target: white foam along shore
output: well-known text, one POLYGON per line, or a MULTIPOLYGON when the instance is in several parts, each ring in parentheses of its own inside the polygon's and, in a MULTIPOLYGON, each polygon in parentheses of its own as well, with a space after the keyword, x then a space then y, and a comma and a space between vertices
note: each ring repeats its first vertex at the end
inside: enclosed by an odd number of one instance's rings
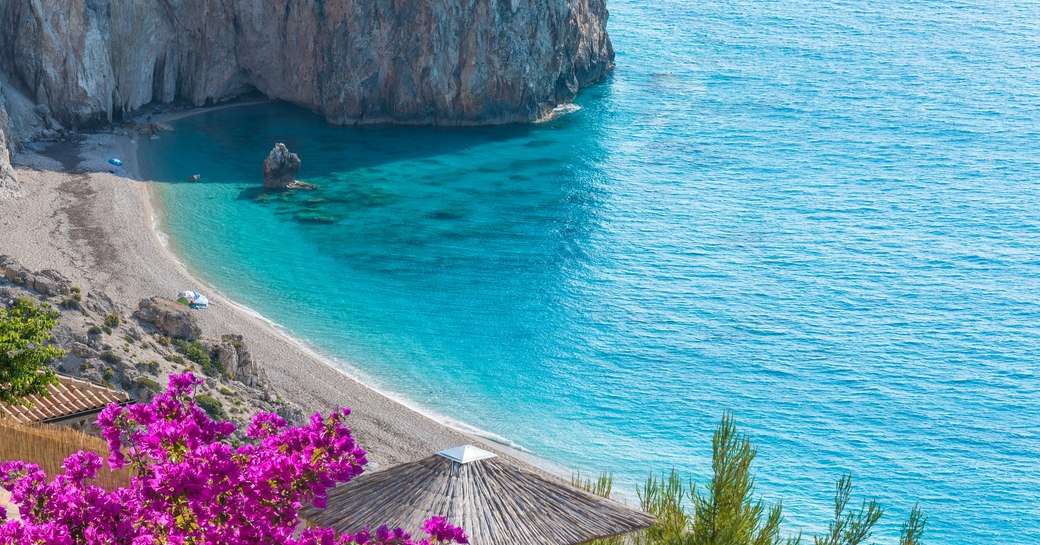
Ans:
MULTIPOLYGON (((243 335, 281 395, 300 404, 309 413, 345 406, 352 408, 351 427, 362 446, 370 452, 369 459, 381 467, 412 460, 464 443, 475 443, 564 478, 569 475, 568 469, 525 452, 506 438, 469 426, 414 403, 404 394, 384 387, 353 364, 325 355, 254 310, 225 296, 217 287, 201 282, 169 248, 151 188, 157 182, 143 181, 138 165, 136 140, 132 136, 113 134, 87 134, 77 148, 79 173, 62 171, 60 162, 40 153, 26 152, 15 157, 23 197, 0 202, 0 230, 8 234, 0 238, 0 254, 7 253, 32 269, 57 269, 88 290, 101 291, 127 307, 135 307, 140 299, 193 287, 211 294, 212 308, 198 315, 206 337, 235 333, 243 335), (108 174, 110 157, 123 157, 125 177, 108 174)), ((163 123, 215 109, 258 103, 250 102, 153 115, 154 122, 163 123)))

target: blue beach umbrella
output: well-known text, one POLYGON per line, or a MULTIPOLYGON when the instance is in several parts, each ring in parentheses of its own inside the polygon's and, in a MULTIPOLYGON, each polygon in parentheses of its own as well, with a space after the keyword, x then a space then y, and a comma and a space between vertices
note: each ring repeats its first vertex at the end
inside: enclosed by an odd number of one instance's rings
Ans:
POLYGON ((123 166, 123 162, 120 159, 116 158, 111 158, 108 160, 109 164, 116 166, 123 166))

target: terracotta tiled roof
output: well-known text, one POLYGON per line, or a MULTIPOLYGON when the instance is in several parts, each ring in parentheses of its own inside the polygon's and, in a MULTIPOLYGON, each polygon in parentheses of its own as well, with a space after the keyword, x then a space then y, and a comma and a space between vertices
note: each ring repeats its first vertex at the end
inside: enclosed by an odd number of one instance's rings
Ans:
POLYGON ((26 399, 33 405, 29 407, 11 405, 0 403, 0 409, 8 419, 13 417, 14 422, 26 424, 51 422, 75 415, 95 411, 99 411, 111 403, 129 403, 129 396, 124 392, 112 389, 93 383, 58 374, 58 383, 47 387, 50 396, 33 395, 26 399))

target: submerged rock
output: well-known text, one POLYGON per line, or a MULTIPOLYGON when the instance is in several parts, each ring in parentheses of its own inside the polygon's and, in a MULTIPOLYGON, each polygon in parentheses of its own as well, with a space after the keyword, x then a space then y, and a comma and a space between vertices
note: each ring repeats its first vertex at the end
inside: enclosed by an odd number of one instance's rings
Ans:
POLYGON ((264 179, 264 189, 289 189, 300 185, 295 179, 301 165, 298 155, 289 151, 283 143, 277 143, 269 154, 263 165, 264 179))
POLYGON ((189 308, 171 300, 158 297, 140 300, 139 309, 133 314, 141 321, 152 325, 165 335, 174 338, 188 340, 197 340, 203 334, 195 316, 191 312, 189 308))

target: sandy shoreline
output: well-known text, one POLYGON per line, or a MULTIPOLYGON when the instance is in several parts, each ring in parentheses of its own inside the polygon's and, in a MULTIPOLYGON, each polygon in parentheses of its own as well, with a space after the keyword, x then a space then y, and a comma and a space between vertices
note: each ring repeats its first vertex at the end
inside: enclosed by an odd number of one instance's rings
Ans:
MULTIPOLYGON (((87 290, 103 292, 122 305, 136 309, 138 300, 157 295, 168 296, 182 289, 206 290, 214 304, 208 311, 198 313, 205 336, 217 338, 230 332, 243 335, 255 357, 259 359, 274 386, 309 413, 345 406, 353 408, 349 423, 356 437, 379 467, 421 458, 436 451, 467 443, 480 445, 562 475, 564 470, 547 462, 447 426, 388 397, 351 377, 244 305, 232 301, 194 277, 160 239, 149 185, 157 182, 140 182, 135 170, 136 140, 117 134, 93 134, 74 145, 53 146, 44 153, 24 152, 13 158, 23 196, 0 202, 0 254, 8 254, 32 270, 57 269, 87 290), (127 159, 127 178, 107 173, 109 156, 127 159)), ((200 111, 154 114, 154 120, 164 122, 200 111)))

